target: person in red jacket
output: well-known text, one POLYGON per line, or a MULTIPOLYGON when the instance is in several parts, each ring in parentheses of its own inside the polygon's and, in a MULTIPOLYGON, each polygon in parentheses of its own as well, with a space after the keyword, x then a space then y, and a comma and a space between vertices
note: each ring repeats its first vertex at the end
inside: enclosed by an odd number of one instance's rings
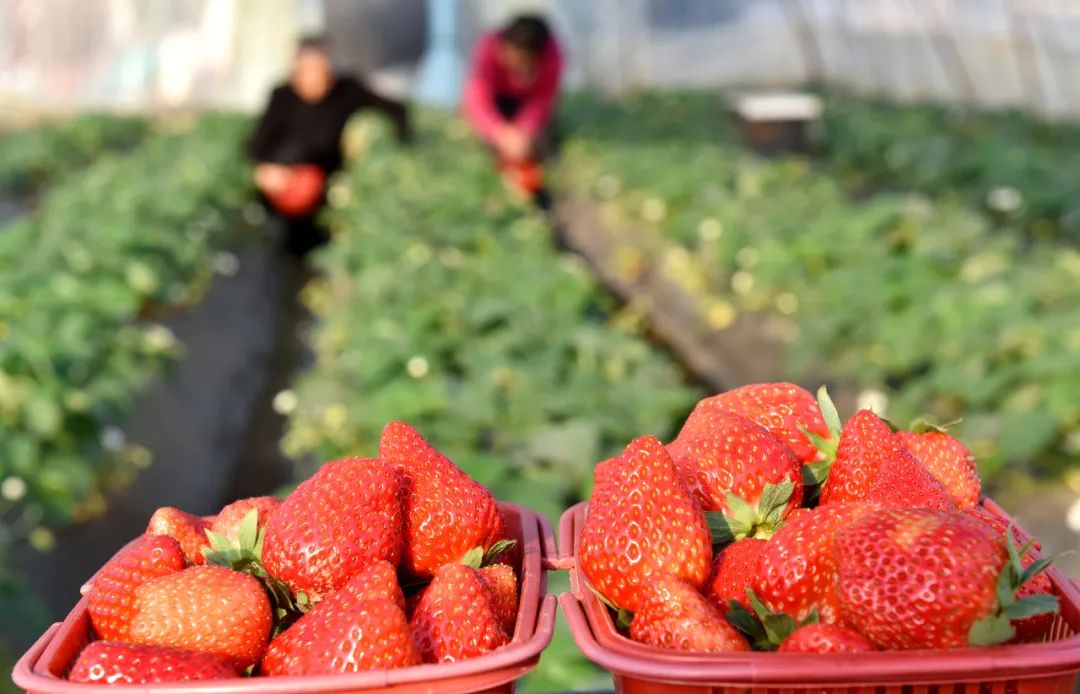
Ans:
POLYGON ((501 170, 512 185, 534 196, 542 188, 539 161, 543 154, 545 136, 552 117, 558 93, 562 68, 562 53, 545 20, 535 15, 524 15, 513 19, 501 29, 484 35, 477 46, 465 85, 463 103, 464 115, 478 134, 496 150, 501 170))

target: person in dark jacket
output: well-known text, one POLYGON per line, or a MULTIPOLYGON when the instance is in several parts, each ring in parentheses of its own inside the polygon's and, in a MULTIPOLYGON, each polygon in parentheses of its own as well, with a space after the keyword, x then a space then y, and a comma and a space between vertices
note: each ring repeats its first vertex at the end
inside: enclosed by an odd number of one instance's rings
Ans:
POLYGON ((412 135, 406 105, 376 94, 357 76, 337 74, 333 70, 326 40, 321 37, 306 37, 299 42, 289 81, 276 87, 249 143, 249 156, 255 161, 254 182, 275 214, 283 219, 286 228, 285 247, 293 256, 302 257, 328 239, 327 233, 315 221, 325 201, 325 178, 342 166, 342 135, 348 119, 359 110, 373 109, 381 112, 393 121, 400 141, 409 141, 412 135))

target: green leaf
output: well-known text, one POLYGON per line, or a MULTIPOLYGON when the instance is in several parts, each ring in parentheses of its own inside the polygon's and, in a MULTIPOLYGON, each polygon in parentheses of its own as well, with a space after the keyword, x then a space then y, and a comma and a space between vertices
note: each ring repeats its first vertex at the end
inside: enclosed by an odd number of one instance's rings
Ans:
POLYGON ((1010 620, 1015 620, 1036 615, 1050 613, 1057 613, 1060 608, 1059 598, 1053 595, 1045 594, 1037 594, 1026 597, 1007 606, 1004 611, 1004 615, 1010 620))
POLYGON ((615 622, 618 628, 624 630, 629 628, 633 620, 633 614, 627 610, 623 609, 618 609, 615 622))
POLYGON ((511 539, 503 539, 494 543, 487 551, 484 555, 482 565, 487 566, 495 562, 500 556, 514 547, 518 541, 511 539))
POLYGON ((757 514, 755 509, 745 501, 739 497, 730 492, 725 495, 725 500, 727 504, 730 516, 738 523, 748 526, 752 526, 756 520, 757 514))
MULTIPOLYGON (((999 608, 1003 609, 1012 604, 1015 600, 1015 595, 1017 588, 1017 578, 1015 567, 1012 563, 1007 563, 999 575, 996 587, 997 598, 999 604, 999 608)), ((1013 544, 1008 541, 1010 548, 1013 544)))
POLYGON ((999 615, 994 615, 983 619, 973 624, 969 631, 968 640, 972 646, 984 647, 1006 643, 1014 637, 1015 631, 1006 617, 999 615))
POLYGON ((728 602, 728 607, 725 617, 730 624, 745 635, 752 645, 766 642, 765 630, 760 621, 739 601, 732 599, 728 602))
POLYGON ((817 392, 817 401, 826 424, 834 439, 838 439, 842 428, 842 423, 837 408, 831 399, 825 386, 821 386, 817 392))
POLYGON ((712 512, 706 512, 706 519, 712 540, 713 546, 725 546, 734 542, 740 536, 744 537, 748 530, 745 526, 741 526, 732 519, 720 512, 712 512))
POLYGON ((1026 567, 1019 577, 1018 584, 1021 587, 1041 573, 1047 570, 1053 564, 1057 557, 1050 557, 1036 560, 1026 567))
POLYGON ((481 568, 484 556, 484 552, 483 548, 478 546, 471 549, 462 557, 460 563, 475 569, 481 568))
POLYGON ((245 514, 238 527, 237 534, 239 547, 251 550, 255 548, 258 538, 258 508, 252 508, 245 514))

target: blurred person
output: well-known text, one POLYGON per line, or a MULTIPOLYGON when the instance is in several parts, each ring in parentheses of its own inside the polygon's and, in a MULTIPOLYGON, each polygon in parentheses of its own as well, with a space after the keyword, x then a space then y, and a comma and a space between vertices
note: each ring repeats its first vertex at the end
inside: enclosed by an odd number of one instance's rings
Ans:
POLYGON ((520 15, 500 29, 482 36, 475 51, 464 88, 463 109, 465 117, 479 135, 495 149, 500 169, 509 185, 542 201, 543 179, 540 162, 548 147, 549 128, 558 94, 563 61, 562 52, 546 21, 536 15, 520 15))
POLYGON ((310 36, 300 40, 295 56, 289 81, 276 87, 249 143, 248 154, 256 162, 253 180, 271 208, 285 223, 285 249, 292 255, 301 258, 328 239, 328 233, 317 224, 316 218, 325 203, 325 179, 342 166, 342 137, 348 118, 361 109, 374 109, 382 112, 394 122, 399 140, 411 141, 411 130, 406 105, 374 93, 358 76, 338 74, 333 70, 327 41, 322 36, 310 36))

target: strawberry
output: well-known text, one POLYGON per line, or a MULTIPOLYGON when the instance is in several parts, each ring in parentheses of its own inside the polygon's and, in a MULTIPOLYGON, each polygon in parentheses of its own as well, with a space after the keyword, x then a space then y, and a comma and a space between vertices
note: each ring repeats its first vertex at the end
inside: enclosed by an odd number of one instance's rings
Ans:
POLYGON ((958 509, 975 508, 981 495, 981 485, 974 457, 963 443, 942 430, 921 428, 912 432, 901 431, 897 434, 901 442, 927 469, 942 486, 946 489, 958 509))
POLYGON ((716 653, 749 651, 750 647, 744 637, 723 618, 719 610, 686 581, 668 574, 653 573, 642 587, 638 611, 634 614, 630 627, 630 637, 636 641, 671 650, 716 653))
POLYGON ((478 569, 478 572, 489 591, 492 605, 508 635, 512 635, 515 627, 518 609, 519 594, 517 577, 511 567, 505 564, 495 564, 478 569))
POLYGON ((205 532, 207 525, 203 518, 172 507, 162 507, 157 509, 151 517, 146 532, 150 535, 163 535, 171 537, 178 541, 188 561, 193 564, 200 564, 204 563, 203 549, 210 547, 205 532))
POLYGON ((193 567, 149 581, 135 590, 135 613, 130 626, 130 638, 133 643, 181 648, 224 656, 241 672, 258 662, 265 648, 271 627, 272 617, 269 599, 259 581, 247 574, 218 566, 204 565, 193 567))
POLYGON ((277 508, 281 502, 278 498, 270 496, 245 498, 224 506, 208 529, 234 542, 238 541, 238 531, 242 521, 248 512, 252 509, 257 509, 257 529, 265 529, 271 515, 277 508))
POLYGON ((219 655, 166 647, 129 644, 103 640, 90 643, 80 653, 73 666, 68 678, 72 682, 109 685, 122 684, 146 684, 235 678, 239 675, 228 659, 219 655))
POLYGON ((302 592, 314 600, 339 589, 352 577, 377 560, 385 560, 396 565, 400 557, 404 524, 401 479, 395 471, 377 459, 347 458, 324 464, 317 473, 299 485, 279 506, 267 522, 261 560, 269 573, 282 581, 295 592, 302 592))
POLYGON ((320 603, 291 628, 279 636, 270 644, 262 663, 262 673, 267 676, 333 674, 403 667, 421 664, 421 657, 411 638, 408 622, 400 606, 387 598, 371 597, 360 600, 353 599, 333 600, 337 593, 320 603), (301 624, 305 627, 299 637, 290 637, 301 624))
POLYGON ((701 400, 691 415, 691 420, 699 410, 719 409, 734 412, 750 419, 767 429, 786 444, 801 464, 807 464, 823 458, 812 436, 828 441, 832 436, 817 400, 811 393, 791 383, 781 382, 747 385, 701 400))
POLYGON ((131 619, 134 615, 134 591, 141 585, 155 578, 181 571, 186 565, 184 554, 178 542, 172 537, 144 535, 104 565, 94 579, 87 597, 90 621, 99 637, 105 640, 127 641, 131 619))
POLYGON ((820 501, 822 505, 840 502, 865 501, 898 507, 924 506, 934 508, 950 508, 954 507, 947 493, 919 461, 911 455, 886 423, 869 410, 860 410, 847 421, 843 427, 835 457, 821 491, 820 501))
POLYGON ((712 572, 707 584, 705 593, 722 611, 726 612, 730 601, 734 600, 749 608, 746 591, 747 587, 752 585, 757 573, 759 559, 767 543, 764 539, 746 538, 728 545, 716 554, 712 567, 712 572))
POLYGON ((1015 636, 1009 620, 1057 609, 1056 600, 1050 596, 1033 596, 1017 602, 1015 590, 1047 565, 1043 562, 1023 570, 1015 548, 989 526, 961 512, 921 509, 881 509, 860 518, 838 533, 833 546, 838 568, 838 594, 843 617, 878 646, 889 650, 942 649, 1007 642, 1015 636))
POLYGON ((871 641, 858 632, 846 627, 821 623, 812 623, 799 628, 784 640, 778 649, 779 652, 814 653, 855 653, 876 651, 876 647, 871 641))
POLYGON ((816 608, 823 623, 842 623, 836 591, 836 566, 833 548, 836 533, 861 517, 874 511, 875 505, 859 503, 839 503, 819 507, 808 513, 801 513, 787 522, 767 543, 758 561, 758 572, 751 585, 763 604, 771 611, 787 614, 799 621, 809 619, 816 608))
POLYGON ((669 456, 658 440, 650 436, 643 436, 630 443, 617 461, 606 463, 603 484, 594 489, 580 536, 578 555, 579 565, 595 590, 613 606, 636 612, 645 580, 654 572, 668 573, 688 581, 695 589, 703 586, 708 577, 711 559, 711 540, 705 516, 681 481, 669 456))
POLYGON ((425 663, 458 662, 501 648, 509 642, 509 638, 492 603, 490 594, 483 580, 475 569, 461 564, 449 563, 441 567, 415 607, 410 623, 412 637, 425 663))
MULTIPOLYGON (((1018 529, 1004 518, 990 513, 980 506, 964 510, 965 515, 978 519, 994 529, 999 535, 1011 537, 1012 544, 1021 557, 1021 566, 1026 570, 1040 558, 1036 553, 1040 548, 1037 542, 1031 541, 1031 547, 1027 547, 1018 529)), ((1011 624, 1016 634, 1010 643, 1028 643, 1042 641, 1052 626, 1054 619, 1053 612, 1038 614, 1013 620, 1011 624)), ((1036 595, 1054 595, 1053 587, 1048 575, 1044 572, 1037 574, 1021 586, 1016 593, 1017 600, 1036 595)))
POLYGON ((775 436, 762 426, 740 415, 719 409, 698 407, 690 416, 679 435, 666 448, 684 483, 706 511, 725 513, 748 527, 743 528, 743 535, 757 534, 759 525, 772 526, 800 504, 803 494, 801 466, 789 449, 775 436), (761 504, 767 487, 785 484, 791 489, 783 500, 769 504, 761 504))
POLYGON ((263 675, 297 675, 317 665, 308 659, 324 640, 338 638, 352 628, 348 621, 356 615, 361 603, 376 600, 388 600, 400 611, 405 610, 405 598, 397 581, 397 572, 388 561, 377 560, 355 576, 339 590, 327 596, 292 625, 271 641, 262 660, 261 668, 263 675))
MULTIPOLYGON (((269 675, 312 674, 316 672, 341 672, 347 670, 326 670, 330 665, 325 655, 318 650, 328 645, 327 640, 340 639, 354 627, 349 620, 367 621, 369 617, 361 616, 360 605, 374 601, 391 603, 401 615, 403 623, 405 602, 394 567, 386 561, 377 560, 355 576, 339 590, 327 596, 291 626, 273 639, 267 648, 261 664, 262 673, 269 675)), ((357 644, 345 645, 348 650, 357 644)))
POLYGON ((390 422, 383 430, 379 444, 379 458, 402 474, 406 491, 405 504, 405 540, 401 567, 409 574, 422 578, 433 577, 443 564, 462 561, 470 551, 487 552, 505 533, 504 523, 493 495, 433 447, 411 425, 401 422, 390 422))

